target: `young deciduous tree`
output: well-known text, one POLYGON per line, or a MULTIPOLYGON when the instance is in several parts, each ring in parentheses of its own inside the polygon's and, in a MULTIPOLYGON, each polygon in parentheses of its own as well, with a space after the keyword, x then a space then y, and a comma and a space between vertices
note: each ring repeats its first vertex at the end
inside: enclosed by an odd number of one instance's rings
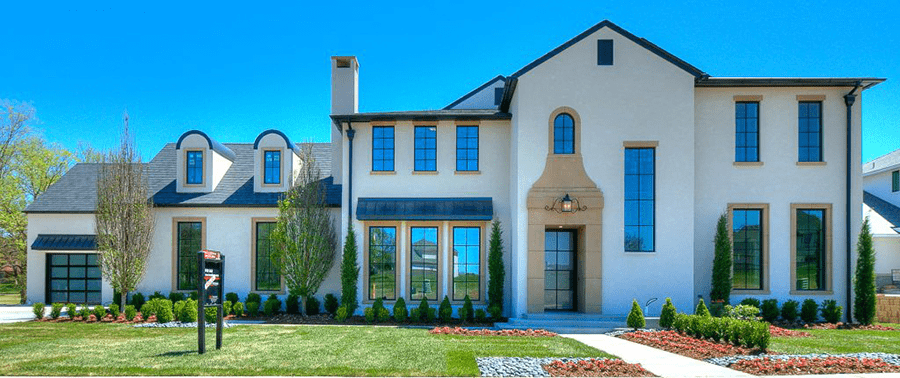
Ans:
POLYGON ((722 214, 718 219, 714 241, 715 245, 715 252, 712 271, 712 277, 710 298, 712 302, 723 301, 725 305, 729 303, 730 295, 732 288, 732 250, 727 227, 727 214, 722 214))
POLYGON ((301 315, 306 313, 304 307, 309 297, 315 294, 334 263, 337 245, 337 235, 330 211, 325 202, 325 188, 321 181, 321 173, 313 156, 311 146, 305 145, 301 150, 301 168, 292 186, 279 202, 279 215, 271 237, 274 244, 273 261, 279 269, 291 293, 302 297, 301 306, 301 315))
POLYGON ((136 148, 128 126, 128 119, 126 113, 120 144, 118 148, 108 153, 100 167, 97 185, 97 208, 95 218, 97 236, 98 260, 103 276, 121 296, 121 303, 126 303, 127 293, 134 290, 145 274, 147 263, 152 246, 152 237, 155 224, 144 165, 136 148))
POLYGON ((488 308, 496 306, 500 308, 502 313, 505 276, 505 270, 503 260, 502 230, 499 220, 495 220, 492 224, 488 262, 489 281, 488 286, 488 308))
POLYGON ((347 234, 345 239, 341 267, 341 305, 347 307, 348 313, 352 314, 358 306, 357 289, 358 278, 360 269, 357 260, 357 244, 355 232, 353 226, 349 225, 347 234))
POLYGON ((863 221, 857 244, 857 260, 854 283, 855 297, 853 311, 853 316, 860 324, 870 325, 875 320, 876 310, 876 289, 874 265, 875 265, 875 252, 873 246, 872 236, 868 216, 863 221))

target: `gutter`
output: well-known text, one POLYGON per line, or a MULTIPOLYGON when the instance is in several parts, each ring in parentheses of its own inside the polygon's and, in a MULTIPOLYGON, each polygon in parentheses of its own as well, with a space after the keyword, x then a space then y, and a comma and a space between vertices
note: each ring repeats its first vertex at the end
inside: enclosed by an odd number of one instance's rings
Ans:
POLYGON ((353 184, 352 186, 353 168, 353 140, 355 135, 355 131, 352 127, 351 121, 347 119, 348 128, 346 132, 348 140, 348 193, 347 204, 348 226, 352 227, 353 214, 352 203, 352 192, 353 184))
POLYGON ((854 87, 849 93, 844 96, 845 104, 847 109, 846 114, 846 212, 845 216, 846 228, 845 240, 846 256, 846 283, 845 287, 846 293, 846 309, 848 323, 852 321, 852 273, 851 228, 851 195, 852 173, 852 108, 856 100, 856 91, 861 87, 861 82, 857 81, 854 87))

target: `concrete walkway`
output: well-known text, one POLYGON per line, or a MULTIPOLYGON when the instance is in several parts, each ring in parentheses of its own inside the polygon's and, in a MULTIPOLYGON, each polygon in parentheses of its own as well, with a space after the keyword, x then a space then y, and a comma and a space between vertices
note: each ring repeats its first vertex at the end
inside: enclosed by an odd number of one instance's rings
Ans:
POLYGON ((568 334, 561 336, 570 338, 619 357, 629 363, 639 363, 645 369, 661 377, 733 377, 748 378, 756 376, 679 355, 611 336, 594 334, 568 334))
MULTIPOLYGON (((32 307, 28 305, 4 305, 0 307, 0 324, 20 322, 26 321, 34 319, 32 307)), ((50 306, 47 306, 45 310, 45 314, 49 314, 50 306)))

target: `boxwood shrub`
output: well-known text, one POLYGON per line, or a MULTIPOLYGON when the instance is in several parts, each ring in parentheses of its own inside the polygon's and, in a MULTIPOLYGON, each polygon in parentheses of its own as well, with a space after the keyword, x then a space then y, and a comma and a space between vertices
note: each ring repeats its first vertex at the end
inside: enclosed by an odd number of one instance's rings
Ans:
POLYGON ((51 306, 51 310, 50 315, 51 319, 58 319, 60 316, 63 307, 63 303, 53 303, 51 306))
POLYGON ((73 319, 77 316, 78 316, 77 309, 77 305, 73 303, 68 303, 66 306, 68 318, 73 319))
POLYGON ((309 296, 306 302, 305 310, 307 315, 311 316, 319 314, 321 305, 318 299, 313 296, 309 296))
POLYGON ((799 307, 799 302, 792 300, 788 300, 782 305, 781 312, 781 317, 785 320, 789 322, 794 322, 799 315, 798 309, 799 307))
POLYGON ((800 317, 804 322, 809 323, 814 323, 818 320, 818 315, 819 305, 815 300, 811 299, 807 299, 803 301, 801 308, 800 317))
POLYGON ((324 305, 325 311, 334 316, 339 307, 339 303, 337 297, 330 293, 325 295, 324 301, 324 305))
POLYGON ((109 305, 109 311, 111 315, 112 315, 114 319, 118 319, 118 318, 120 314, 120 308, 118 304, 114 303, 113 303, 109 305))
POLYGON ((770 339, 769 324, 765 322, 727 318, 719 318, 697 315, 676 314, 672 327, 677 331, 696 338, 703 338, 715 341, 723 340, 738 345, 764 350, 768 347, 770 339))
POLYGON ((127 321, 131 321, 136 317, 137 313, 135 306, 131 305, 126 305, 124 310, 125 318, 127 321))
POLYGON ((760 309, 762 318, 766 321, 770 322, 774 322, 778 318, 779 314, 778 302, 777 299, 767 299, 762 302, 760 309))
MULTIPOLYGON (((406 321, 408 317, 408 311, 403 297, 399 297, 395 303, 393 307, 393 314, 394 320, 401 323, 406 321)), ((326 305, 327 303, 327 296, 326 298, 326 305)))
POLYGON ((33 304, 33 313, 36 319, 39 320, 43 319, 45 314, 45 307, 44 303, 40 302, 33 304))
POLYGON ((821 314, 824 320, 829 323, 835 323, 839 322, 842 316, 842 306, 838 306, 836 300, 826 300, 822 302, 821 310, 821 314))
POLYGON ((239 302, 235 302, 232 306, 232 310, 235 316, 236 317, 240 317, 244 315, 244 305, 243 303, 238 301, 239 302))

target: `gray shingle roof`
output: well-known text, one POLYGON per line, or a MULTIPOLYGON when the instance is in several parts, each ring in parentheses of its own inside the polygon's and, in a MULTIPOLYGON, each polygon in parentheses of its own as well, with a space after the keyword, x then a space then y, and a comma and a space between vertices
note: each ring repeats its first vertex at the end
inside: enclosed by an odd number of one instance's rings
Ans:
POLYGON ((863 175, 869 174, 899 166, 900 166, 900 150, 897 150, 881 156, 869 162, 863 163, 863 175))
MULTIPOLYGON (((282 193, 254 193, 254 153, 253 144, 224 144, 234 154, 236 159, 212 193, 177 193, 175 181, 176 175, 176 153, 175 144, 171 143, 165 146, 146 166, 150 192, 155 205, 162 207, 275 207, 282 193)), ((100 164, 81 164, 73 167, 56 183, 29 205, 25 211, 31 213, 90 213, 96 210, 96 187, 100 164)), ((326 203, 333 207, 341 207, 341 186, 333 184, 331 173, 331 154, 330 143, 312 143, 313 154, 322 172, 326 193, 326 203)))
POLYGON ((900 227, 900 208, 868 192, 864 191, 863 196, 863 203, 868 206, 895 227, 900 227))

